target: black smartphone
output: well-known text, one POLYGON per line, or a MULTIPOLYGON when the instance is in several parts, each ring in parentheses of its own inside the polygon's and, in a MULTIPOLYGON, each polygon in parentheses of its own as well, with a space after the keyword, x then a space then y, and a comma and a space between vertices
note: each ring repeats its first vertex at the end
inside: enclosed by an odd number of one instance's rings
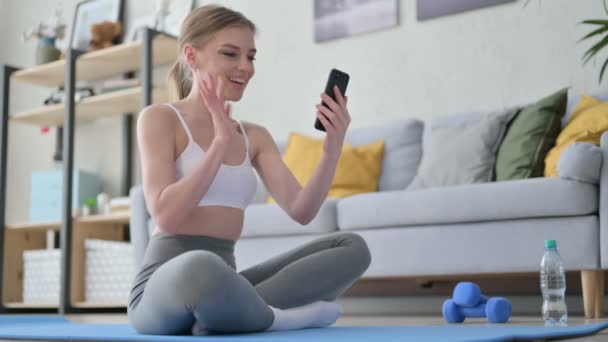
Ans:
MULTIPOLYGON (((334 86, 337 85, 343 97, 345 95, 348 83, 349 83, 349 74, 342 71, 336 69, 332 69, 329 74, 326 86, 325 93, 326 94, 335 101, 337 102, 333 89, 334 86)), ((322 131, 326 131, 324 126, 317 117, 314 125, 315 129, 322 131)), ((321 104, 327 108, 329 108, 327 104, 323 100, 321 104)))

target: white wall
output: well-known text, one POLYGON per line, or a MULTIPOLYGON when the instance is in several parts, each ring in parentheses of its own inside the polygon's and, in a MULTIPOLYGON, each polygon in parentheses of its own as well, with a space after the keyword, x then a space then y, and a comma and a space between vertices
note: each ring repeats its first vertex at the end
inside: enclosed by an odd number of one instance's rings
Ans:
POLYGON ((314 43, 312 25, 312 1, 261 1, 265 6, 260 6, 258 1, 225 1, 250 16, 260 27, 258 45, 260 49, 257 76, 242 103, 242 110, 236 113, 246 118, 261 120, 278 133, 292 128, 312 132, 313 108, 330 68, 336 66, 352 74, 349 92, 353 128, 401 116, 425 118, 450 112, 491 109, 534 100, 567 84, 580 91, 594 91, 598 89, 596 77, 599 66, 582 69, 580 59, 587 45, 574 43, 589 29, 576 25, 580 20, 604 15, 601 0, 562 0, 542 1, 540 7, 536 0, 524 8, 524 1, 421 22, 416 21, 415 0, 401 1, 401 24, 398 28, 319 44, 314 43), (278 13, 295 13, 279 17, 278 13))
MULTIPOLYGON (((0 11, 0 32, 5 32, 8 28, 7 21, 8 23, 8 14, 4 11, 0 11)), ((0 63, 4 64, 6 59, 6 49, 0 49, 0 63)), ((7 42, 6 35, 1 33, 0 38, 0 46, 5 46, 7 42)), ((0 8, 6 8, 9 0, 0 0, 0 8)))
MULTIPOLYGON (((597 77, 603 58, 582 68, 581 57, 590 43, 575 43, 590 29, 576 24, 583 19, 605 17, 601 0, 534 0, 524 9, 524 0, 513 3, 420 22, 416 21, 415 0, 400 0, 400 26, 384 31, 316 44, 313 35, 313 0, 225 0, 218 1, 244 13, 258 25, 256 74, 241 102, 235 105, 235 117, 264 124, 273 134, 284 136, 291 130, 317 135, 313 127, 315 107, 330 69, 336 67, 350 73, 349 106, 352 118, 351 129, 401 117, 427 118, 454 112, 477 110, 490 110, 533 101, 564 86, 571 86, 573 94, 606 92, 606 84, 598 86, 597 77)), ((47 135, 40 135, 38 127, 14 124, 10 125, 7 222, 26 221, 28 213, 30 171, 50 167, 54 146, 54 131, 47 135)), ((76 166, 101 174, 106 192, 114 196, 120 195, 122 162, 121 155, 122 131, 120 118, 106 118, 95 123, 78 126, 76 137, 76 166)), ((37 22, 46 19, 57 1, 35 0, 10 1, 1 0, 0 60, 20 66, 34 65, 35 42, 22 43, 19 39, 21 32, 37 22)), ((15 84, 11 98, 13 112, 40 105, 50 89, 15 84)), ((153 13, 154 1, 127 1, 127 21, 153 13)), ((70 23, 76 0, 59 1, 70 23)), ((138 170, 135 182, 140 179, 138 170)))

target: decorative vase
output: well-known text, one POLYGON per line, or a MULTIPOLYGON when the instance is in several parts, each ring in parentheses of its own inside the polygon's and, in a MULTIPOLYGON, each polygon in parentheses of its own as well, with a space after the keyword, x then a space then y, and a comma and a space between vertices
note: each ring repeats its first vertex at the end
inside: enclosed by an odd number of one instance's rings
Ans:
POLYGON ((39 65, 48 63, 54 61, 58 60, 62 52, 54 46, 55 40, 52 38, 42 38, 39 42, 36 51, 36 64, 39 65))

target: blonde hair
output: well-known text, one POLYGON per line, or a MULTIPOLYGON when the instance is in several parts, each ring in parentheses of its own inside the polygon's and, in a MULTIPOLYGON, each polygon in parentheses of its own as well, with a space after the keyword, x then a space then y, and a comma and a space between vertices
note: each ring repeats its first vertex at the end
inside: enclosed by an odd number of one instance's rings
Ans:
POLYGON ((241 13, 219 5, 206 5, 195 9, 183 20, 180 34, 178 38, 178 56, 176 61, 171 68, 168 75, 171 97, 173 100, 180 100, 186 97, 190 93, 192 86, 192 76, 191 71, 183 59, 182 52, 185 45, 190 44, 197 49, 201 48, 211 37, 215 33, 229 27, 240 26, 250 28, 255 34, 256 28, 254 23, 247 18, 241 13))

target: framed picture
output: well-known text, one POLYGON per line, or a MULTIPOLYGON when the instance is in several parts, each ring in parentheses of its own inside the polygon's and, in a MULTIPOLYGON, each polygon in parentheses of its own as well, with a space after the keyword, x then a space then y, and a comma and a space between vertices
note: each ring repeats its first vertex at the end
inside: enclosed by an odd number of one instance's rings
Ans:
POLYGON ((399 8, 397 0, 314 0, 314 27, 315 41, 319 42, 380 30, 399 25, 399 8))
POLYGON ((515 1, 516 0, 460 0, 456 1, 452 0, 417 0, 417 16, 418 20, 424 20, 447 15, 471 10, 515 1))
MULTIPOLYGON (((98 23, 104 21, 109 21, 120 22, 123 26, 123 17, 124 13, 123 4, 123 0, 85 0, 79 2, 76 6, 70 38, 70 47, 77 50, 86 51, 88 50, 91 38, 90 29, 92 24, 98 23)), ((122 35, 114 43, 118 44, 122 39, 122 35)))

